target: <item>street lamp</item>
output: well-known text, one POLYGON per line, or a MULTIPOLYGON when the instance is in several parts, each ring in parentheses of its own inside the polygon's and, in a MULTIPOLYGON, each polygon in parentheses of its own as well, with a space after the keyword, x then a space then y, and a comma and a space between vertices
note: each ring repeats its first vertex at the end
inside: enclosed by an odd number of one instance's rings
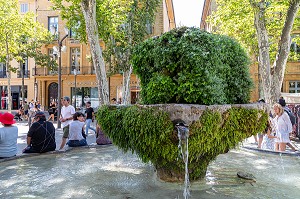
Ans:
POLYGON ((75 98, 74 107, 76 111, 76 93, 77 95, 76 90, 76 81, 77 71, 75 67, 73 73, 74 71, 74 86, 75 84, 74 93, 75 98))
MULTIPOLYGON (((61 114, 61 60, 62 42, 68 37, 69 33, 69 31, 66 27, 65 30, 65 35, 61 40, 60 38, 60 34, 54 26, 51 26, 50 29, 51 34, 53 35, 57 35, 58 49, 56 47, 57 51, 58 52, 54 52, 54 54, 57 53, 58 57, 58 100, 57 119, 58 123, 57 124, 57 128, 61 128, 61 123, 59 119, 61 114)), ((54 48, 53 48, 54 50, 56 49, 54 48)))

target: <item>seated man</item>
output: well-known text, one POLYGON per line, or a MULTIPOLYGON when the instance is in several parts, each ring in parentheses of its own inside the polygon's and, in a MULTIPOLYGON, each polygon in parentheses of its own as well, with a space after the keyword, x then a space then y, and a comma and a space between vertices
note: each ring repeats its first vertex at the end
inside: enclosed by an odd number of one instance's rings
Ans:
POLYGON ((28 145, 23 151, 23 153, 42 153, 50 151, 54 151, 56 149, 55 134, 55 129, 53 125, 53 123, 46 121, 45 113, 41 112, 37 112, 35 115, 34 119, 35 121, 30 128, 27 135, 27 145, 28 145))

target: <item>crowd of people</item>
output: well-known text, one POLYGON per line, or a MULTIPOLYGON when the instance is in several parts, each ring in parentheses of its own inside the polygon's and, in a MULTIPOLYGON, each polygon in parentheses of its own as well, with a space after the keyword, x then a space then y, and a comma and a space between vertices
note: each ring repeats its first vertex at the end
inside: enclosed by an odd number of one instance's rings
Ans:
MULTIPOLYGON (((86 107, 85 114, 81 112, 76 112, 74 107, 70 103, 70 98, 66 96, 61 101, 62 105, 61 112, 59 119, 63 129, 62 141, 58 150, 62 150, 67 145, 71 147, 87 146, 86 138, 88 134, 89 129, 93 130, 96 135, 96 144, 111 144, 111 142, 103 133, 99 125, 98 124, 96 129, 90 127, 95 118, 95 114, 90 102, 86 102, 86 107)), ((55 128, 52 122, 48 121, 52 119, 54 122, 54 117, 49 113, 49 117, 47 120, 45 113, 37 109, 32 116, 33 121, 28 131, 26 140, 27 144, 26 148, 23 149, 22 153, 43 153, 56 150, 55 128)), ((16 124, 15 116, 9 113, 0 114, 0 122, 4 125, 0 129, 0 158, 6 158, 16 156, 17 152, 18 127, 12 124, 16 124)), ((51 104, 50 108, 56 108, 56 105, 51 104)), ((28 105, 28 111, 30 108, 28 105)))
POLYGON ((19 121, 27 120, 28 122, 29 118, 30 118, 34 117, 35 113, 41 110, 41 105, 39 101, 34 101, 33 99, 29 102, 28 103, 25 99, 24 103, 23 101, 20 101, 20 106, 17 112, 13 118, 19 121))
POLYGON ((270 113, 267 126, 264 132, 260 133, 255 136, 255 140, 258 144, 258 148, 267 150, 278 151, 282 152, 286 151, 287 145, 294 152, 298 150, 296 146, 292 144, 290 138, 293 134, 293 125, 291 120, 291 116, 288 114, 292 114, 288 107, 287 108, 286 103, 282 96, 278 101, 279 102, 274 104, 273 109, 274 114, 270 113))

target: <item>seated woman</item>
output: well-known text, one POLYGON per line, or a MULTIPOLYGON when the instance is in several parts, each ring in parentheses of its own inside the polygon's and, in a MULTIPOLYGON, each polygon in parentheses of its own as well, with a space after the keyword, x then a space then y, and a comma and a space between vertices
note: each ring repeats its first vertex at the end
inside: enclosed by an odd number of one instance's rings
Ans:
POLYGON ((76 112, 73 116, 73 120, 69 125, 69 141, 66 143, 71 147, 86 146, 87 144, 86 140, 83 136, 83 129, 85 124, 84 120, 84 114, 80 112, 76 112))
POLYGON ((11 125, 15 123, 14 117, 12 114, 8 113, 4 113, 3 115, 0 115, 0 121, 2 124, 4 126, 0 128, 0 159, 5 158, 11 157, 16 155, 17 153, 17 145, 18 131, 18 127, 11 125))
POLYGON ((99 124, 97 124, 96 133, 96 141, 97 145, 103 145, 112 144, 112 143, 108 137, 104 134, 99 124))

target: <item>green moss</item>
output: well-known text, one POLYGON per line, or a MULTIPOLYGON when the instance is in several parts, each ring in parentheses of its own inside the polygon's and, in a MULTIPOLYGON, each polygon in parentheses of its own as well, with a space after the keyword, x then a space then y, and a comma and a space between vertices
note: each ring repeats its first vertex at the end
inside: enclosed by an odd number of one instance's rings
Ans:
MULTIPOLYGON (((122 107, 112 107, 104 106, 97 112, 97 119, 104 131, 112 140, 114 144, 124 151, 130 151, 137 154, 143 162, 151 162, 155 167, 168 171, 174 175, 184 175, 184 164, 178 157, 178 143, 177 132, 167 113, 155 108, 145 108, 136 106, 122 107)), ((189 128, 190 132, 189 143, 189 165, 190 179, 195 180, 204 177, 209 162, 213 160, 220 154, 228 152, 232 148, 236 147, 238 143, 251 136, 263 131, 267 123, 268 115, 261 110, 238 108, 232 108, 223 113, 216 112, 209 110, 204 111, 200 119, 192 123, 189 128)))

